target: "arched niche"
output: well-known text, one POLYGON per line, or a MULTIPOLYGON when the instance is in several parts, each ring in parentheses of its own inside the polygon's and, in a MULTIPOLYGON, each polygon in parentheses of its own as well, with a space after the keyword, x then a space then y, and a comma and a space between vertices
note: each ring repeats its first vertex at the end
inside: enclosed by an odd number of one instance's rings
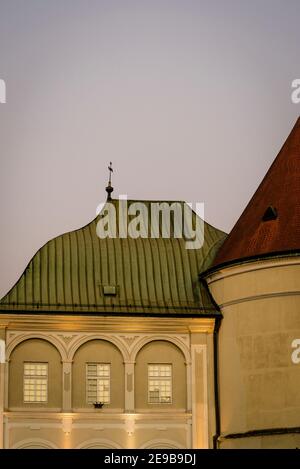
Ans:
POLYGON ((15 346, 10 355, 9 368, 9 388, 8 392, 9 404, 9 408, 51 408, 60 409, 62 405, 62 366, 60 353, 53 344, 46 340, 42 339, 33 338, 31 339, 26 339, 15 346), (44 362, 48 363, 48 395, 47 402, 37 403, 24 403, 23 389, 24 375, 24 362, 44 362))
POLYGON ((178 443, 175 441, 167 439, 154 439, 147 442, 139 448, 142 449, 183 449, 183 446, 178 443))
POLYGON ((139 351, 136 356, 135 375, 135 403, 137 411, 149 409, 158 410, 186 410, 187 402, 186 362, 184 354, 177 345, 169 341, 163 340, 154 340, 145 344, 139 351), (172 365, 172 403, 148 403, 148 364, 168 364, 172 365))
POLYGON ((47 440, 38 438, 31 438, 20 441, 14 445, 13 445, 11 449, 58 449, 58 447, 51 442, 47 440))
POLYGON ((86 363, 110 363, 110 403, 105 405, 102 410, 113 409, 124 410, 124 363, 122 354, 118 348, 112 343, 106 340, 95 339, 83 343, 76 351, 73 360, 72 387, 73 409, 79 409, 88 408, 93 409, 92 405, 87 403, 86 386, 86 363))
POLYGON ((121 446, 110 440, 106 439, 95 438, 86 441, 77 446, 76 449, 121 449, 121 446))

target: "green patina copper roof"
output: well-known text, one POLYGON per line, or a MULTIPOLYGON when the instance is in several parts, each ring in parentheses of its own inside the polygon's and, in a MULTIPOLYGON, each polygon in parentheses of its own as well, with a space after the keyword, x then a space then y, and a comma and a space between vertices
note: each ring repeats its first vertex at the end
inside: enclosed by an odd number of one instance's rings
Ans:
MULTIPOLYGON (((85 227, 59 236, 45 244, 35 255, 16 284, 0 302, 0 311, 71 313, 84 313, 130 314, 134 313, 151 314, 209 314, 216 313, 216 309, 212 303, 206 290, 199 282, 198 277, 200 273, 210 267, 217 251, 227 235, 206 223, 204 225, 204 243, 201 249, 186 249, 184 239, 180 238, 113 238, 100 239, 95 232, 99 216, 85 227)), ((113 204, 118 208, 119 201, 114 200, 113 204)), ((145 201, 146 206, 149 207, 150 201, 145 201)), ((183 208, 184 202, 179 202, 183 208)))

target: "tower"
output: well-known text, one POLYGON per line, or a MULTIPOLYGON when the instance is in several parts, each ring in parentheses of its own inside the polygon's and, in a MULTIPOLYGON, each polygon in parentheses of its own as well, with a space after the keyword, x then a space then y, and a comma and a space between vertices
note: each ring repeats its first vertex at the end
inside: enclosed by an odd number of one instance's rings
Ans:
POLYGON ((212 295, 223 315, 219 336, 219 350, 218 383, 220 406, 220 428, 217 445, 222 448, 294 448, 300 445, 300 364, 295 363, 292 356, 300 336, 300 118, 295 126, 248 205, 218 252, 212 267, 203 275, 212 295))

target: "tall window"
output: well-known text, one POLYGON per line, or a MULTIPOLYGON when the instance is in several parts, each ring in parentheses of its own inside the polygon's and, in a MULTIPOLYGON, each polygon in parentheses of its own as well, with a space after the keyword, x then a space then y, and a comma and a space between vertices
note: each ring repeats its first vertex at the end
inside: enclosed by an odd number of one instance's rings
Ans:
POLYGON ((48 363, 28 362, 24 364, 24 403, 40 403, 47 402, 48 386, 48 363))
POLYGON ((96 363, 88 363, 86 364, 87 402, 90 404, 95 402, 110 403, 110 364, 96 363))
POLYGON ((148 364, 148 402, 152 404, 153 403, 172 403, 172 365, 168 364, 148 364))

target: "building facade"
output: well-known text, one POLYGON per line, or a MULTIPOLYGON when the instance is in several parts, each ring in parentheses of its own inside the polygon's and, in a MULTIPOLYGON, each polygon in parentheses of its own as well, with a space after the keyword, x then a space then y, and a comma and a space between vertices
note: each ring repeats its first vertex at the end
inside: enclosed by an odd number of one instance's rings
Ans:
MULTIPOLYGON (((186 240, 175 235, 174 219, 169 226, 169 236, 163 236, 164 219, 160 217, 154 228, 153 219, 148 217, 151 201, 138 201, 146 208, 142 216, 146 226, 155 230, 157 236, 120 236, 101 238, 97 230, 108 205, 115 208, 120 228, 120 201, 110 199, 112 188, 108 186, 108 201, 100 215, 85 227, 51 240, 37 252, 16 284, 0 302, 0 444, 2 448, 272 448, 279 447, 294 448, 300 445, 300 213, 300 119, 253 197, 229 236, 206 223, 202 224, 203 245, 186 250, 186 240)), ((164 206, 171 213, 175 203, 164 202, 164 206)), ((175 205, 185 211, 185 203, 179 202, 175 205)), ((192 213, 193 227, 197 222, 197 215, 192 213)), ((128 200, 128 207, 137 203, 128 200)))
MULTIPOLYGON (((221 315, 198 278, 199 273, 208 268, 225 236, 222 232, 205 223, 205 242, 199 249, 186 249, 185 240, 173 236, 152 238, 101 238, 97 235, 99 217, 81 229, 55 238, 38 251, 17 283, 1 302, 1 336, 5 352, 5 363, 1 363, 1 442, 4 448, 209 448, 212 444, 212 436, 215 432, 213 349, 214 324, 221 315)), ((109 203, 118 210, 120 201, 110 199, 109 203)), ((128 208, 137 201, 127 201, 128 208)), ((150 210, 150 201, 143 204, 150 210)), ((184 203, 177 203, 177 208, 184 207, 184 203)))

